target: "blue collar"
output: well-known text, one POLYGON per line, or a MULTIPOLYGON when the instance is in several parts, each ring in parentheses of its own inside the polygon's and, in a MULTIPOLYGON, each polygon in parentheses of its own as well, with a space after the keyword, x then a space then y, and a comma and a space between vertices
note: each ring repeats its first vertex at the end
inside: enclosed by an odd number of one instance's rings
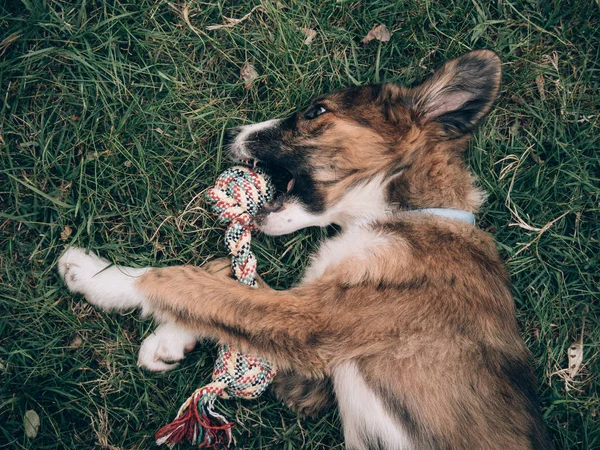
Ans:
POLYGON ((447 218, 464 222, 473 225, 477 224, 476 223, 474 214, 463 210, 452 209, 446 208, 423 208, 425 209, 410 210, 404 212, 411 213, 423 213, 427 214, 436 215, 447 218))

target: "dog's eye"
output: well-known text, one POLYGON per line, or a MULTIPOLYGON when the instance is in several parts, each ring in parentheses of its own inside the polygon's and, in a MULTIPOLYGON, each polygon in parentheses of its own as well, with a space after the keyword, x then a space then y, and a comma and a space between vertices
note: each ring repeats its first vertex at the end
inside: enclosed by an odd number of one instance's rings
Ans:
POLYGON ((316 105, 312 107, 304 114, 304 118, 307 120, 311 120, 327 112, 327 109, 322 105, 316 105))

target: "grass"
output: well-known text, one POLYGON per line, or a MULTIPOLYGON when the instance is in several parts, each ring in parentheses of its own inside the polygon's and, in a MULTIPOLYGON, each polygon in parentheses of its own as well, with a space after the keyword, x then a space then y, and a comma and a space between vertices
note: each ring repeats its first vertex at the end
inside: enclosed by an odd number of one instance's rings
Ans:
MULTIPOLYGON (((210 344, 199 346, 175 372, 153 375, 136 368, 136 350, 153 325, 133 314, 119 316, 100 313, 65 290, 55 270, 55 262, 67 245, 83 245, 119 263, 138 266, 200 263, 214 256, 224 256, 222 233, 197 197, 224 167, 220 147, 224 129, 230 126, 282 116, 307 103, 313 95, 347 85, 383 81, 418 82, 443 61, 473 48, 494 48, 504 61, 504 86, 497 105, 473 140, 468 158, 490 198, 479 218, 480 226, 493 232, 514 281, 519 321, 534 358, 544 413, 558 449, 600 449, 600 361, 599 243, 600 233, 600 6, 594 0, 402 1, 263 1, 247 20, 233 27, 210 31, 205 27, 246 15, 257 2, 198 2, 173 5, 161 0, 14 0, 0 5, 0 447, 39 449, 71 448, 151 449, 155 430, 172 418, 182 400, 209 377, 215 348, 210 344), (567 366, 566 348, 583 338, 584 366, 570 391, 556 371, 567 366), (391 42, 359 43, 373 25, 382 23, 393 32, 391 42), (38 436, 31 440, 24 435, 23 415, 32 408, 42 418, 38 436), (253 87, 246 91, 239 69, 251 61, 259 75, 253 87), (314 28, 319 34, 306 46, 301 27, 314 28)), ((336 411, 316 420, 299 420, 269 394, 255 402, 223 402, 223 407, 238 423, 235 432, 240 449, 343 448, 336 411)), ((329 230, 308 230, 277 239, 262 237, 255 239, 262 275, 273 285, 283 289, 297 280, 306 264, 306 255, 329 230)))

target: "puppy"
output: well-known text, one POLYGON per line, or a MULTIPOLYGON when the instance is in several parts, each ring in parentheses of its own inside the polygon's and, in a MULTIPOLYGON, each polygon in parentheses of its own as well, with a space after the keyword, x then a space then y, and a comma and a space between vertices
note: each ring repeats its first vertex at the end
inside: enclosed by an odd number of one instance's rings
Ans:
POLYGON ((547 449, 551 447, 538 406, 529 353, 518 332, 510 283, 491 236, 474 226, 473 216, 486 198, 462 158, 474 129, 491 107, 500 87, 500 60, 493 52, 480 50, 449 61, 425 83, 412 89, 392 83, 350 88, 316 98, 307 109, 289 117, 234 129, 230 135, 232 159, 253 159, 290 173, 287 191, 266 207, 256 221, 263 233, 283 235, 305 227, 338 224, 342 232, 321 244, 301 282, 290 290, 251 289, 231 279, 224 261, 217 260, 203 269, 189 266, 142 269, 107 267, 108 262, 80 249, 70 249, 59 260, 59 271, 72 292, 82 293, 90 303, 107 310, 138 308, 160 321, 157 331, 142 344, 139 364, 151 370, 168 370, 201 336, 264 356, 283 369, 276 382, 277 393, 300 413, 313 414, 337 400, 348 450, 451 449, 547 449))

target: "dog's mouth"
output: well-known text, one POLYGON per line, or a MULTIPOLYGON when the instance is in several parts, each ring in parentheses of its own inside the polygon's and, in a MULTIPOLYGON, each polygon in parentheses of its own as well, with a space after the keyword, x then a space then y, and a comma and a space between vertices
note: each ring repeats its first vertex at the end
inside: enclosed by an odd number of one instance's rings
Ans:
POLYGON ((264 205, 258 215, 264 215, 282 210, 286 198, 292 194, 296 181, 297 175, 291 170, 283 166, 277 164, 264 162, 257 159, 242 159, 235 162, 255 168, 259 167, 263 168, 270 177, 275 187, 275 192, 272 201, 264 205))

